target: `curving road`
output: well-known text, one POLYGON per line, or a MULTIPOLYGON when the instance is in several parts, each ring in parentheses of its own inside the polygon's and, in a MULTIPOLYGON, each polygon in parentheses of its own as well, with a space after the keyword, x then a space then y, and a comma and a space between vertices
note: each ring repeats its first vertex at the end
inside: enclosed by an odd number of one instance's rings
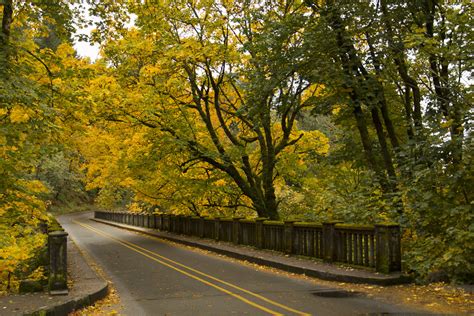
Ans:
POLYGON ((96 222, 90 220, 92 213, 79 213, 60 217, 59 220, 77 246, 91 255, 94 260, 114 284, 123 305, 125 315, 270 315, 360 315, 413 314, 402 306, 390 305, 361 296, 343 297, 325 297, 331 290, 306 281, 254 269, 220 257, 212 256, 154 238, 96 222))

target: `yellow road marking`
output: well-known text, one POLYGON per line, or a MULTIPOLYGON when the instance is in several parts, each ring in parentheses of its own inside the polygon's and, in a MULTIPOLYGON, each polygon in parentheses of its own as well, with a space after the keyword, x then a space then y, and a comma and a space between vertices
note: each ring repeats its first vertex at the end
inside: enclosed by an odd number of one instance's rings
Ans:
MULTIPOLYGON (((173 263, 177 265, 216 281, 243 292, 250 295, 258 298, 268 303, 286 310, 302 316, 310 316, 311 314, 296 310, 292 308, 274 301, 265 297, 240 287, 217 278, 195 269, 187 266, 178 262, 174 261, 159 254, 137 245, 133 244, 135 246, 140 249, 144 251, 152 254, 158 257, 173 263)), ((142 235, 145 237, 162 241, 159 237, 154 237, 146 235, 142 235)), ((130 243, 126 241, 122 242, 130 243)))
POLYGON ((137 246, 133 244, 108 235, 108 234, 96 229, 89 225, 74 221, 77 224, 81 226, 107 238, 111 239, 136 252, 141 254, 146 257, 155 261, 176 271, 203 283, 207 285, 215 288, 244 302, 259 309, 268 313, 272 315, 284 315, 274 311, 263 306, 253 302, 239 295, 221 287, 189 273, 183 270, 173 266, 163 261, 151 256, 146 253, 135 248, 137 246), (126 243, 128 243, 134 246, 131 246, 126 243))
MULTIPOLYGON (((213 280, 221 283, 255 297, 268 303, 286 310, 299 315, 304 316, 308 316, 312 314, 310 314, 300 311, 279 303, 260 295, 235 285, 222 280, 200 271, 185 265, 163 256, 155 252, 149 250, 140 246, 121 239, 122 242, 127 243, 135 247, 158 257, 174 264, 182 267, 213 280)), ((162 241, 160 238, 146 235, 142 235, 145 237, 162 241)), ((102 232, 106 235, 108 233, 102 232)), ((94 229, 92 226, 88 225, 94 229)))

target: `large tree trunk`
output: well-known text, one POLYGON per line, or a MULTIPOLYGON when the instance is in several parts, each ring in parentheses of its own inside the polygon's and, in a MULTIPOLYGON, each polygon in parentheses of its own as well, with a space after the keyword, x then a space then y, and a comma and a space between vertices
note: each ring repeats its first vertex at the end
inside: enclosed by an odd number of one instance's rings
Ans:
POLYGON ((387 34, 387 40, 398 72, 405 86, 405 103, 406 121, 408 137, 412 138, 413 131, 412 126, 415 125, 416 134, 420 135, 422 131, 421 93, 417 81, 408 74, 408 69, 406 61, 404 44, 400 41, 396 42, 396 38, 391 21, 390 15, 387 8, 385 0, 380 1, 383 20, 385 26, 385 30, 387 34), (410 89, 413 95, 413 98, 410 97, 410 89), (411 104, 410 99, 413 103, 413 106, 409 105, 411 104))
MULTIPOLYGON (((459 166, 462 160, 463 151, 462 147, 464 134, 463 123, 463 116, 459 106, 453 103, 451 91, 449 85, 449 68, 448 61, 442 56, 438 56, 430 52, 429 59, 431 73, 430 72, 438 104, 445 118, 450 124, 449 129, 451 141, 450 149, 452 162, 455 167, 459 166)), ((426 19, 426 36, 431 39, 434 35, 436 7, 440 5, 437 0, 425 0, 423 3, 426 19)), ((446 39, 445 20, 444 12, 441 12, 441 20, 438 24, 440 29, 439 35, 442 43, 446 39)))
MULTIPOLYGON (((370 52, 373 61, 373 65, 376 73, 376 78, 372 81, 374 85, 373 87, 375 91, 376 99, 380 108, 386 129, 393 148, 397 151, 400 146, 399 143, 394 126, 389 114, 387 102, 385 97, 384 88, 380 81, 382 79, 382 75, 380 67, 381 63, 376 53, 370 35, 366 34, 370 52)), ((365 72, 364 76, 368 77, 369 75, 365 69, 361 70, 365 72)))
MULTIPOLYGON (((386 139, 378 111, 378 107, 383 105, 384 95, 383 86, 379 85, 374 86, 372 77, 365 68, 359 58, 355 48, 344 28, 343 22, 334 4, 327 8, 324 13, 329 19, 331 28, 336 32, 336 40, 339 50, 339 58, 342 64, 343 71, 346 79, 346 86, 352 90, 350 95, 354 108, 354 113, 369 167, 375 172, 381 185, 385 192, 394 192, 396 189, 396 173, 393 164, 390 151, 387 145, 386 139), (381 149, 381 153, 386 171, 389 176, 390 180, 388 180, 383 170, 378 164, 374 154, 363 112, 361 107, 360 102, 366 102, 368 107, 371 108, 372 121, 374 126, 381 149), (372 94, 376 97, 367 97, 372 94), (366 91, 365 95, 360 91, 366 91)), ((386 121, 391 130, 393 143, 398 147, 398 143, 392 123, 388 116, 388 110, 385 108, 386 121)))
POLYGON ((11 0, 5 0, 3 6, 3 14, 1 30, 0 37, 0 62, 6 65, 10 49, 9 45, 10 35, 11 24, 13 20, 13 8, 11 0))
POLYGON ((8 44, 10 33, 11 24, 13 19, 13 8, 12 1, 10 0, 4 0, 3 8, 2 29, 2 33, 0 37, 0 43, 2 43, 2 46, 8 44))

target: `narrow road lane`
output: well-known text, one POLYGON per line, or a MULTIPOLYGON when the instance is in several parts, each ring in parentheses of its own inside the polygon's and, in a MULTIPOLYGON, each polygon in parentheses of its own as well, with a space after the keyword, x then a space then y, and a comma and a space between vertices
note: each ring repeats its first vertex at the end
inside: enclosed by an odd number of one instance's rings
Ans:
POLYGON ((402 307, 387 304, 360 296, 339 298, 321 297, 317 293, 326 293, 328 289, 300 279, 295 279, 258 270, 220 257, 208 255, 154 238, 107 225, 91 221, 92 213, 81 213, 61 217, 60 221, 74 242, 82 249, 89 253, 114 284, 125 308, 124 313, 128 315, 229 315, 233 314, 264 315, 355 315, 387 313, 406 313, 410 312, 402 307))

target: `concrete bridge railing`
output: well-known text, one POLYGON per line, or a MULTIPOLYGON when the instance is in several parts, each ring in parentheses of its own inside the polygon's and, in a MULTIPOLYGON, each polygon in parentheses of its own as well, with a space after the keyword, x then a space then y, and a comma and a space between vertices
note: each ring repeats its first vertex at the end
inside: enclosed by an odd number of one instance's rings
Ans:
POLYGON ((95 211, 96 218, 135 226, 161 230, 174 233, 229 242, 293 254, 322 259, 327 262, 338 262, 358 266, 374 268, 377 272, 386 273, 401 271, 401 241, 399 225, 389 223, 372 225, 349 225, 337 221, 320 223, 291 221, 270 221, 263 218, 251 219, 245 219, 241 217, 229 218, 214 218, 177 215, 95 211))

